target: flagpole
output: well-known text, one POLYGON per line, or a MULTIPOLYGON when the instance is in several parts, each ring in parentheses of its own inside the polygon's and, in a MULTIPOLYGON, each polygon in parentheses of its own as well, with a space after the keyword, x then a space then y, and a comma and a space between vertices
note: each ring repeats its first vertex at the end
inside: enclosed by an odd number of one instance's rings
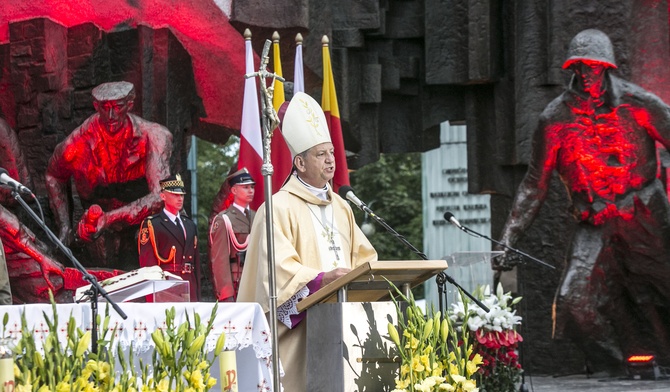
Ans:
POLYGON ((263 163, 261 169, 264 179, 265 202, 268 267, 269 301, 269 320, 272 343, 273 391, 281 391, 280 383, 277 314, 277 306, 275 256, 273 230, 272 187, 272 176, 274 171, 271 161, 271 145, 272 133, 280 122, 272 104, 275 80, 285 81, 282 77, 267 71, 267 66, 269 62, 269 51, 271 44, 271 40, 266 40, 263 50, 259 70, 251 74, 246 74, 244 78, 259 77, 260 81, 259 86, 261 99, 263 148, 263 163), (269 77, 273 80, 269 88, 266 81, 269 77))

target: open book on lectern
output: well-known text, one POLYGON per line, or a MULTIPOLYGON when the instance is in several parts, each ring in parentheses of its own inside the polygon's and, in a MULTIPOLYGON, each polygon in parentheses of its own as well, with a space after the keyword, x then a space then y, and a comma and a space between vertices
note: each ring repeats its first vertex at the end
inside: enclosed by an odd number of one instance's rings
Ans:
MULTIPOLYGON (((184 284, 188 293, 188 282, 183 280, 180 276, 175 275, 163 270, 158 266, 152 266, 142 268, 109 278, 100 282, 101 287, 108 293, 109 298, 115 302, 125 302, 166 290, 176 285, 184 284)), ((75 299, 79 302, 90 302, 91 298, 84 294, 91 288, 91 284, 81 287, 76 290, 75 299)), ((183 300, 176 300, 173 302, 183 302, 183 300)))
POLYGON ((367 262, 357 267, 345 275, 327 285, 298 303, 297 310, 301 312, 316 304, 337 302, 337 292, 346 286, 348 302, 373 302, 389 298, 389 291, 392 289, 387 280, 391 282, 400 289, 403 285, 408 285, 412 288, 448 268, 447 260, 394 260, 392 261, 377 261, 367 262))

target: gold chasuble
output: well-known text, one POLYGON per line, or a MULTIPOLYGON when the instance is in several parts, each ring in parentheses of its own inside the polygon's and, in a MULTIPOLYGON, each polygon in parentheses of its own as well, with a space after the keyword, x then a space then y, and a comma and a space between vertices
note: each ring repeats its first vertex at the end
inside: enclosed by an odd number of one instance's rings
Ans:
MULTIPOLYGON (((354 268, 363 263, 377 260, 377 253, 355 222, 353 212, 347 202, 328 188, 328 201, 321 200, 307 189, 294 175, 288 181, 273 197, 274 238, 276 269, 277 302, 278 306, 289 300, 322 272, 324 265, 332 266, 333 253, 321 255, 318 236, 323 235, 322 230, 315 230, 314 213, 322 206, 331 205, 336 230, 335 235, 340 235, 336 245, 342 249, 337 252, 345 258, 336 264, 350 268, 354 268)), ((258 302, 267 314, 269 310, 266 221, 265 204, 258 209, 250 234, 246 261, 241 280, 237 302, 258 302)), ((280 358, 286 374, 282 382, 285 391, 300 392, 305 390, 306 323, 304 321, 291 329, 279 322, 279 342, 280 358)))

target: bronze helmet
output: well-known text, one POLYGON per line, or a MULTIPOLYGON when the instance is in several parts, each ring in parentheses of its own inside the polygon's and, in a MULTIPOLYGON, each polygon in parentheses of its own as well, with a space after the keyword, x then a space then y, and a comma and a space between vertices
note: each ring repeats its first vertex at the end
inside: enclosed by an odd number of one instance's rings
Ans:
POLYGON ((598 62, 612 68, 617 68, 612 44, 608 36, 600 30, 592 29, 588 29, 582 31, 575 36, 570 43, 567 54, 567 58, 563 65, 564 69, 568 67, 575 62, 586 60, 598 62))

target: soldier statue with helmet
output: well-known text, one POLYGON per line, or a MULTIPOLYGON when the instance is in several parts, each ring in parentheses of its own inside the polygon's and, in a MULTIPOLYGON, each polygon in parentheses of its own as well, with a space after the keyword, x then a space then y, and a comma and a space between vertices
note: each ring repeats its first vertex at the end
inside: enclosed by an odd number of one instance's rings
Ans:
MULTIPOLYGON (((590 355, 598 356, 600 364, 605 364, 607 370, 621 370, 626 356, 635 353, 655 354, 661 363, 670 363, 670 210, 665 186, 657 177, 658 164, 656 142, 670 150, 670 108, 656 96, 614 75, 617 66, 612 45, 607 35, 597 29, 581 31, 572 39, 563 68, 572 72, 572 77, 565 91, 543 110, 533 139, 532 152, 527 173, 519 187, 500 240, 511 247, 534 220, 547 196, 552 175, 555 171, 567 189, 576 226, 565 269, 555 297, 554 310, 554 337, 572 337, 590 355)), ((509 269, 512 257, 505 255, 504 262, 494 267, 500 270, 509 269)))

